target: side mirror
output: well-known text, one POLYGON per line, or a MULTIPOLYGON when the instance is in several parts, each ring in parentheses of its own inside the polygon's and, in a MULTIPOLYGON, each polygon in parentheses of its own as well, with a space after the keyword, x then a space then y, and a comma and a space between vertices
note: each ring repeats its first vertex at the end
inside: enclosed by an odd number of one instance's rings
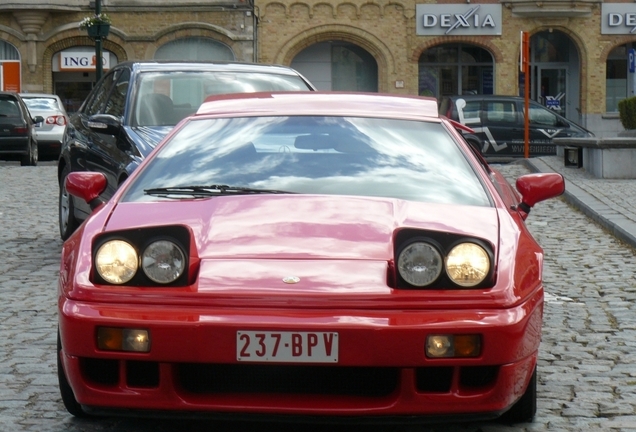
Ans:
POLYGON ((103 173, 95 172, 70 172, 65 179, 65 186, 67 191, 72 195, 85 201, 93 210, 105 202, 100 196, 102 192, 104 192, 107 186, 107 181, 106 177, 103 173))
POLYGON ((565 181, 562 175, 557 173, 541 173, 539 174, 529 174, 519 177, 516 182, 516 187, 522 197, 522 202, 518 205, 518 209, 522 212, 522 217, 525 219, 534 205, 539 202, 561 195, 565 190, 565 181))
POLYGON ((118 135, 121 129, 122 124, 120 118, 112 115, 106 114, 97 114, 92 116, 88 119, 87 126, 95 132, 110 135, 118 135))

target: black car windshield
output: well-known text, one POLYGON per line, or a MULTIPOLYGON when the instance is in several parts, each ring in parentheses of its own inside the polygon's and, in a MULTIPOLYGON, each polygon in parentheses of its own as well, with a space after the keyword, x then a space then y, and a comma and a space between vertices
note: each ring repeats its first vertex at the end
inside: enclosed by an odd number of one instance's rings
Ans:
POLYGON ((138 88, 132 114, 132 126, 173 126, 186 117, 196 112, 200 105, 207 97, 220 94, 237 93, 287 91, 307 91, 312 90, 300 76, 261 72, 235 71, 184 71, 177 70, 165 72, 145 72, 140 74, 137 83, 138 88))
POLYGON ((153 158, 126 192, 124 201, 147 201, 169 199, 208 198, 222 194, 208 191, 202 195, 196 193, 197 185, 204 189, 209 185, 222 185, 235 190, 240 187, 267 191, 283 191, 287 193, 374 196, 429 202, 486 206, 490 205, 488 194, 466 158, 441 123, 377 118, 287 116, 204 119, 194 119, 182 128, 153 158), (162 188, 176 189, 190 188, 192 194, 179 190, 178 197, 163 193, 150 193, 162 188))

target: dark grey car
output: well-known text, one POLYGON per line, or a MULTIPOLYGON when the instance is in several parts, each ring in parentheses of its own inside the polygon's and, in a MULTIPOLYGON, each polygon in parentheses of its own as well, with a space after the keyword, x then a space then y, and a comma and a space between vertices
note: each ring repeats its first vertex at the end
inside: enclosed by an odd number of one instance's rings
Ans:
POLYGON ((66 128, 58 163, 59 195, 59 226, 62 239, 67 239, 91 211, 85 203, 75 199, 65 190, 65 178, 72 171, 99 171, 106 175, 109 184, 101 198, 108 199, 164 136, 180 121, 197 110, 201 103, 209 96, 221 94, 266 91, 308 91, 315 90, 314 86, 293 69, 282 66, 228 62, 220 63, 142 61, 120 63, 111 69, 96 85, 77 112, 72 115, 66 128))
POLYGON ((38 145, 35 134, 35 124, 45 120, 40 116, 33 118, 27 107, 19 94, 11 92, 0 92, 0 159, 7 160, 19 160, 22 166, 35 166, 38 162, 38 145))
MULTIPOLYGON (((477 138, 481 141, 481 149, 483 156, 487 158, 502 157, 523 157, 525 153, 525 99, 521 97, 498 95, 465 95, 444 97, 439 100, 439 113, 451 119, 459 122, 473 129, 477 138)), ((556 155, 556 148, 551 139, 557 137, 585 137, 594 136, 591 132, 535 101, 529 101, 529 156, 556 155)))

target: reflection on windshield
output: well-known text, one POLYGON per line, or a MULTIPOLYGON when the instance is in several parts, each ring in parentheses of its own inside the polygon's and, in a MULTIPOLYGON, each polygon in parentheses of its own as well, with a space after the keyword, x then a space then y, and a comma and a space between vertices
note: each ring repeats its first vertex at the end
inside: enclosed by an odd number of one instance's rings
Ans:
POLYGON ((161 150, 133 184, 125 197, 125 201, 148 201, 162 198, 145 195, 143 190, 152 188, 220 184, 312 194, 354 195, 384 197, 429 202, 489 206, 489 198, 482 185, 458 148, 441 124, 422 122, 372 118, 300 117, 254 117, 193 120, 182 129, 161 150))
POLYGON ((38 98, 22 97, 25 103, 29 109, 40 110, 60 110, 56 99, 52 98, 38 98))
POLYGON ((197 72, 184 72, 179 70, 170 72, 148 72, 141 74, 137 96, 137 101, 134 106, 133 125, 138 126, 173 126, 186 117, 196 112, 199 107, 207 97, 217 94, 284 91, 306 91, 310 90, 307 85, 298 75, 281 75, 272 73, 207 71, 197 72))

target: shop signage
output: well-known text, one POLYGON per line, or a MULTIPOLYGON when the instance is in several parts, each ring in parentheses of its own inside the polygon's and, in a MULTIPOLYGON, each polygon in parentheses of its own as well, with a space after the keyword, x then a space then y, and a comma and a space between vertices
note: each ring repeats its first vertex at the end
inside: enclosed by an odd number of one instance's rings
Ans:
MULTIPOLYGON (((90 51, 62 51, 60 54, 60 71, 94 71, 96 67, 96 58, 95 51, 90 51)), ((109 63, 110 55, 106 52, 103 53, 102 61, 103 69, 105 70, 109 69, 109 63)))
POLYGON ((417 4, 416 9, 416 35, 502 35, 502 4, 480 4, 476 5, 466 4, 417 4))
POLYGON ((602 3, 602 9, 601 34, 636 34, 636 3, 602 3))

